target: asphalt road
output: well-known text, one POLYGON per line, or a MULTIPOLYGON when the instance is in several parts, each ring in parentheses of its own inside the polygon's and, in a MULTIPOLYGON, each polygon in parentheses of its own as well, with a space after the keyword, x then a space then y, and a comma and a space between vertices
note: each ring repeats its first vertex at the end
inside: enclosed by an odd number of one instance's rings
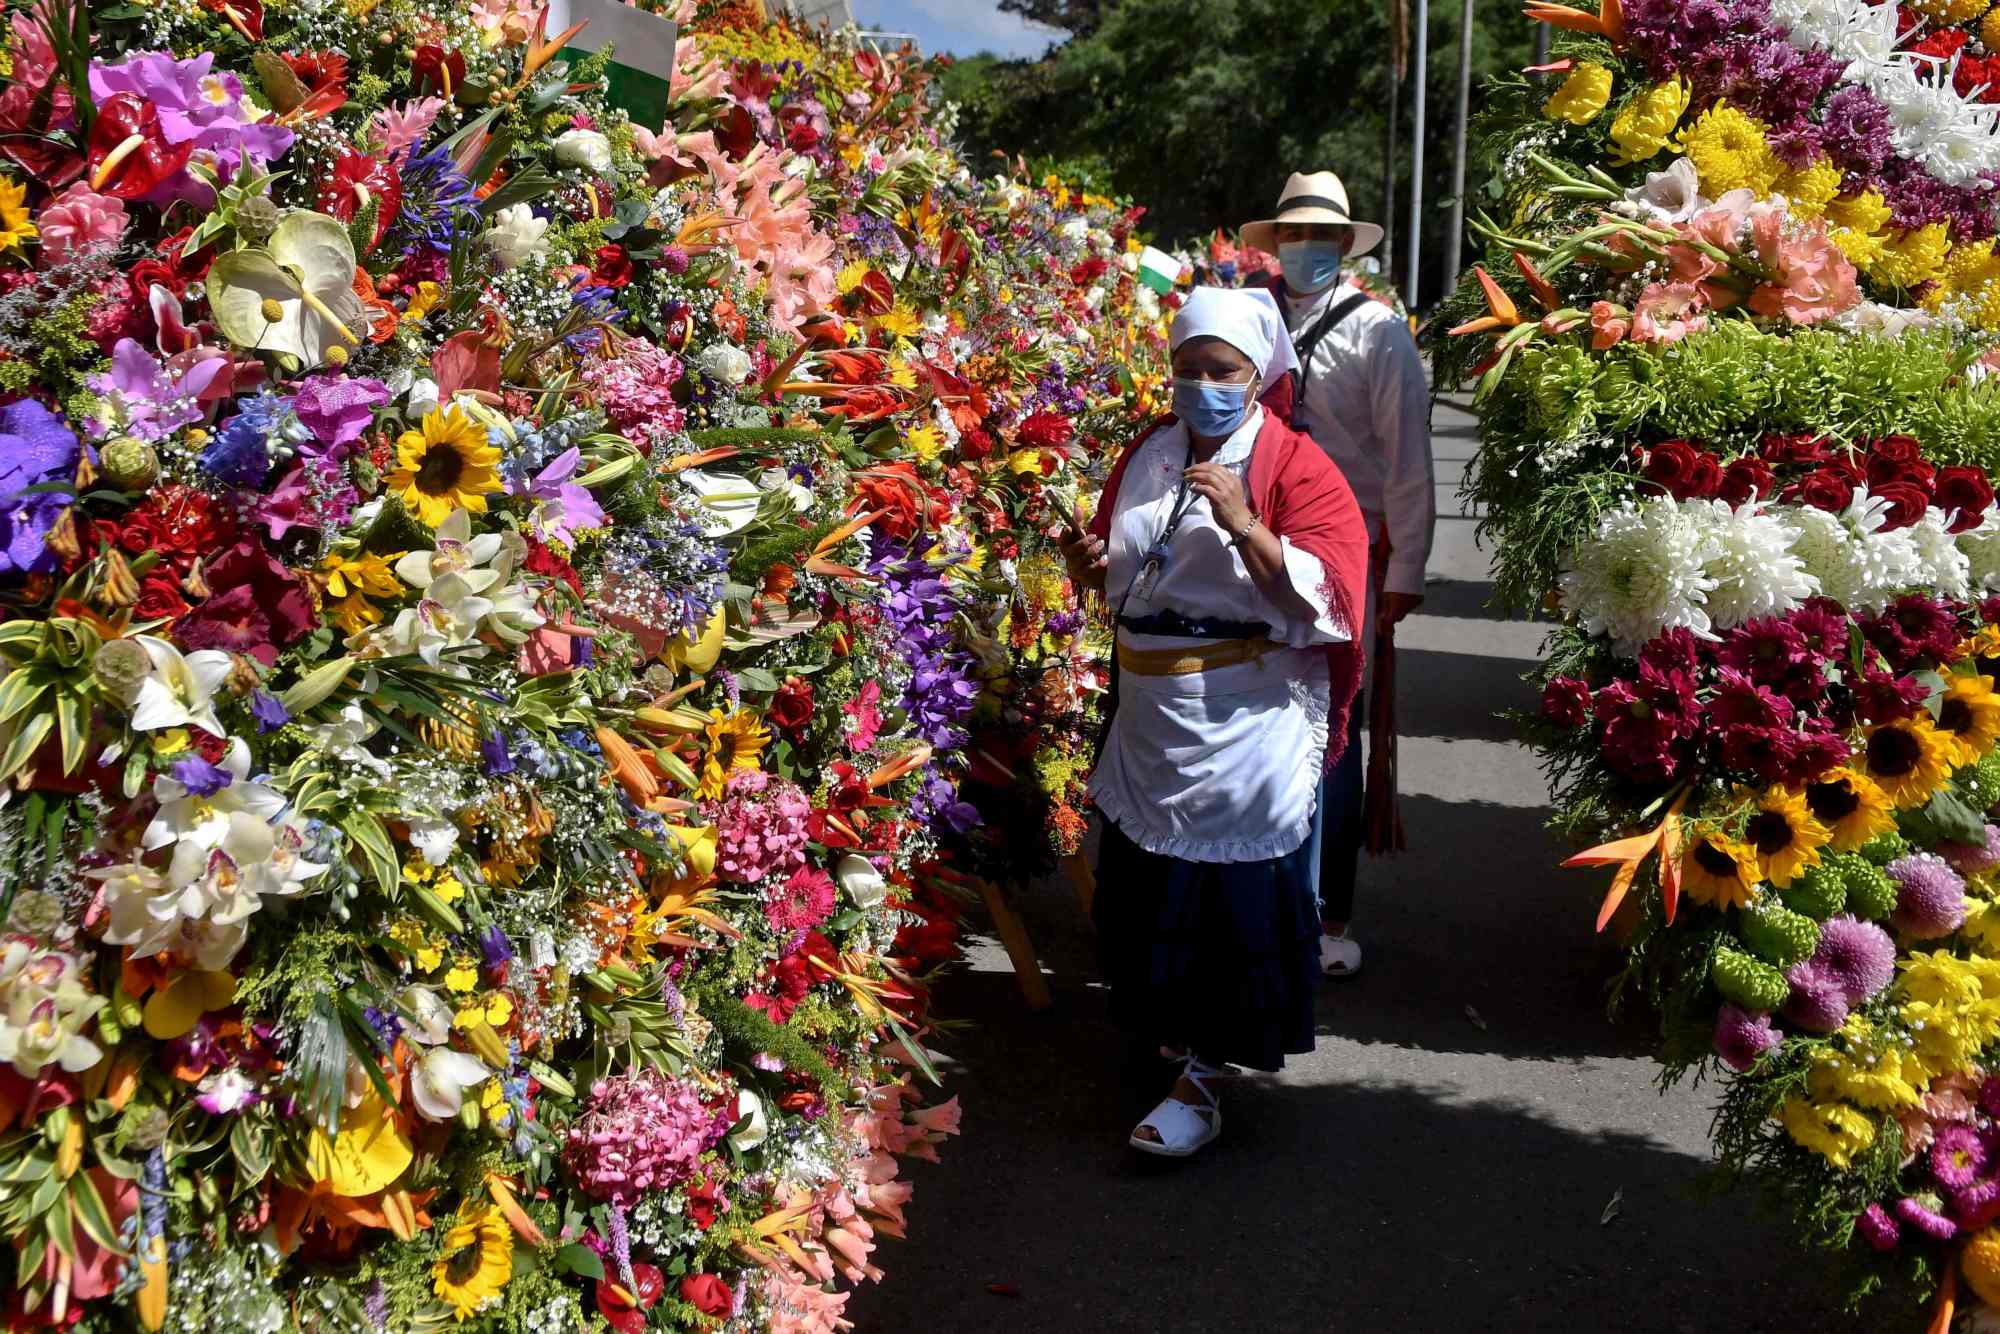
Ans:
MULTIPOLYGON (((1884 1329, 1840 1314, 1818 1261, 1795 1250, 1783 1224, 1742 1199, 1703 1199, 1712 1087, 1656 1093, 1646 1029, 1608 1021, 1603 996, 1616 951, 1590 931, 1602 875, 1556 871, 1540 772, 1493 711, 1533 700, 1521 677, 1541 637, 1534 625, 1493 620, 1472 518, 1442 518, 1426 604, 1398 635, 1403 809, 1411 850, 1364 866, 1357 931, 1368 952, 1363 973, 1327 987, 1319 1013, 1319 1048, 1281 1073, 1228 1084, 1223 1138, 1193 1162, 1164 1164, 1129 1152, 1123 1139, 1159 1092, 1128 1066, 1093 972, 1089 926, 1067 884, 1046 884, 1017 897, 1058 1000, 1046 1014, 1024 1009, 1004 952, 976 940, 967 967, 939 988, 939 1010, 965 1025, 934 1040, 964 1107, 964 1137, 945 1145, 942 1165, 911 1164, 910 1240, 885 1242, 876 1257, 887 1277, 849 1304, 858 1330, 875 1334, 1156 1331, 1544 1331, 1667 1334, 1884 1329)), ((1457 481, 1473 449, 1471 418, 1442 404, 1435 420, 1440 515, 1458 515, 1457 481)))

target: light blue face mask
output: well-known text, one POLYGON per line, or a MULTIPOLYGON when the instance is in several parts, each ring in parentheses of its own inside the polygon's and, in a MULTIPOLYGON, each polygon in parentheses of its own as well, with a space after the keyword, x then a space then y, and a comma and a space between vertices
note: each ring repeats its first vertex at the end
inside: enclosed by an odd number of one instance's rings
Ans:
POLYGON ((1309 294, 1321 291, 1338 279, 1344 251, 1339 243, 1324 241, 1295 241, 1281 244, 1279 248, 1280 264, 1287 287, 1295 293, 1309 294))
POLYGON ((1210 439, 1223 438, 1233 433, 1248 414, 1251 383, 1233 384, 1177 378, 1172 380, 1174 413, 1196 435, 1210 439))

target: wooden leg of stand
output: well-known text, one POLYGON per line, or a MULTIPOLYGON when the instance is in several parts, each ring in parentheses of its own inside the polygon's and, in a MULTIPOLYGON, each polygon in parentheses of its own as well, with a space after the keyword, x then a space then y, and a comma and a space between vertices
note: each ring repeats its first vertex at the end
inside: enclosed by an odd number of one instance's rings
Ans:
POLYGON ((1094 871, 1088 857, 1081 852, 1062 859, 1062 864, 1078 896, 1085 919, 1090 918, 1096 886, 1094 871))
POLYGON ((1045 1010, 1053 1005, 1053 997, 1039 966, 1034 949, 1024 926, 998 886, 983 880, 979 882, 981 893, 996 930, 1009 956, 1026 1004, 1032 1010, 1045 1010))

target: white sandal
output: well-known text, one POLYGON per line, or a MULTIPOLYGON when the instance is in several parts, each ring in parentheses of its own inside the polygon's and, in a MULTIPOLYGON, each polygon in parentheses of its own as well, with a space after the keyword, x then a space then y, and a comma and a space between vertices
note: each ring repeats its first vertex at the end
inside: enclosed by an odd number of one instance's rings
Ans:
POLYGON ((1127 1141, 1133 1149, 1152 1155, 1179 1158, 1190 1157, 1219 1136, 1221 1119, 1218 1100, 1203 1081, 1208 1078, 1223 1077, 1234 1072, 1228 1067, 1209 1067, 1190 1054, 1185 1060, 1181 1074, 1206 1100, 1206 1107, 1186 1103, 1170 1095, 1162 1100, 1135 1129, 1127 1141), (1151 1129, 1159 1138, 1154 1140, 1140 1138, 1138 1130, 1151 1129))
POLYGON ((1344 932, 1337 935, 1322 933, 1319 948, 1323 976, 1330 978, 1341 978, 1352 977, 1362 969, 1362 951, 1357 942, 1344 932))

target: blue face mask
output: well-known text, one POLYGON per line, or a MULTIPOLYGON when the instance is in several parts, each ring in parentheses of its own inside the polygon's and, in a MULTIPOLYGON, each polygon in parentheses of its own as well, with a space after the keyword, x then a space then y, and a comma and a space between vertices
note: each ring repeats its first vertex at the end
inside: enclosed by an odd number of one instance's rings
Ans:
POLYGON ((1334 282, 1339 276, 1343 255, 1342 247, 1338 243, 1323 241, 1284 242, 1279 248, 1279 259, 1286 284, 1294 293, 1307 294, 1319 292, 1334 282))
POLYGON ((1233 384, 1176 378, 1172 380, 1174 413, 1197 435, 1211 439, 1228 437, 1241 424, 1249 411, 1251 383, 1233 384))

